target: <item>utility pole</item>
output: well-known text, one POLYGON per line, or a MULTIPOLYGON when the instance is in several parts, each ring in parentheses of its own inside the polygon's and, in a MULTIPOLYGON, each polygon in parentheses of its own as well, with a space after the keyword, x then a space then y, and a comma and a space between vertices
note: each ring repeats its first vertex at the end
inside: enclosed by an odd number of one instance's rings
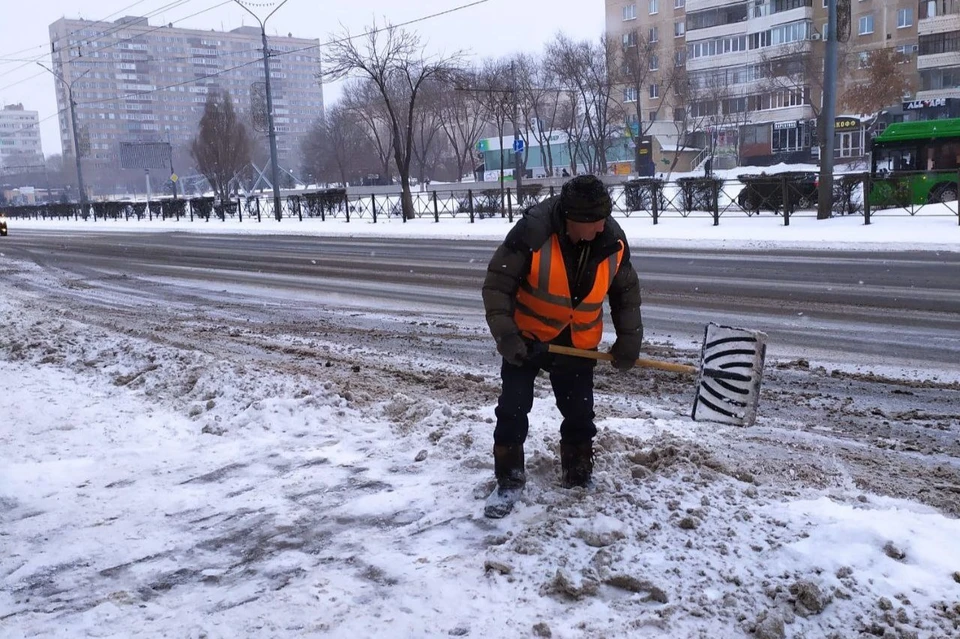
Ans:
POLYGON ((73 142, 79 193, 79 200, 84 217, 88 213, 86 193, 82 175, 81 159, 79 141, 79 128, 77 123, 76 110, 76 104, 73 95, 73 83, 81 79, 90 69, 84 72, 70 82, 68 82, 59 74, 37 61, 37 64, 50 73, 65 86, 67 90, 73 135, 73 142))
POLYGON ((521 163, 523 152, 519 145, 520 137, 519 105, 518 88, 515 67, 515 61, 511 61, 511 65, 513 108, 514 134, 514 150, 515 154, 514 161, 514 165, 516 188, 516 196, 518 207, 521 203, 522 171, 521 163))
MULTIPOLYGON (((172 178, 176 175, 174 168, 172 146, 170 134, 168 129, 167 134, 168 141, 167 141, 169 152, 170 173, 172 178)), ((177 181, 176 179, 172 179, 173 193, 173 199, 176 200, 178 199, 178 192, 177 181)))
POLYGON ((265 81, 265 87, 267 108, 269 137, 271 156, 272 180, 275 216, 278 222, 282 220, 282 212, 279 179, 278 156, 274 118, 269 61, 270 56, 265 28, 266 22, 289 0, 284 0, 262 20, 239 0, 233 0, 240 6, 249 13, 257 20, 261 27, 265 81))
POLYGON ((825 48, 823 102, 821 117, 823 121, 822 131, 824 136, 823 154, 820 159, 820 169, 817 219, 829 219, 832 213, 835 132, 837 63, 838 49, 838 21, 837 0, 828 0, 828 19, 824 36, 825 48))

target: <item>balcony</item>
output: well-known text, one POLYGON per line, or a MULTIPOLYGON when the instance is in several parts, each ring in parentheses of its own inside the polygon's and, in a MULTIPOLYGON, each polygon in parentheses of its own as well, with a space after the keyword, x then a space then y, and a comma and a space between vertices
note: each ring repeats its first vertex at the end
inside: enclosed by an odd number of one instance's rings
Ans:
POLYGON ((919 35, 939 33, 960 30, 960 0, 921 0, 919 4, 919 19, 917 25, 919 35))

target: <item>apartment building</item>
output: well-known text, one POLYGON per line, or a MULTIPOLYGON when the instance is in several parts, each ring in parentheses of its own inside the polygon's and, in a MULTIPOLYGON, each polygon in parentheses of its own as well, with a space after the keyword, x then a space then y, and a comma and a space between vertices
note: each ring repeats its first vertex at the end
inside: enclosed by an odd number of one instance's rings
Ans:
MULTIPOLYGON (((264 76, 260 28, 242 27, 228 32, 176 28, 171 25, 151 26, 145 17, 124 17, 112 23, 62 19, 49 26, 53 68, 73 90, 84 165, 108 174, 118 169, 120 142, 170 140, 175 152, 184 153, 196 133, 209 91, 228 90, 240 115, 251 122, 252 101, 263 95, 264 76)), ((323 89, 317 78, 320 68, 318 39, 269 36, 271 78, 280 163, 285 169, 299 166, 299 142, 323 112, 323 89)), ((56 85, 63 153, 72 157, 74 133, 70 117, 68 93, 65 83, 51 79, 56 85)), ((265 138, 263 132, 253 134, 265 138)))
POLYGON ((960 117, 960 0, 922 0, 919 4, 919 19, 918 24, 919 46, 917 64, 919 75, 919 90, 914 101, 908 105, 914 113, 923 110, 929 110, 937 117, 960 117))
POLYGON ((0 112, 0 172, 36 170, 38 166, 43 165, 43 156, 40 137, 38 112, 24 109, 23 105, 18 103, 4 106, 0 112))
MULTIPOLYGON (((738 163, 764 165, 779 162, 808 162, 816 160, 816 114, 821 103, 823 40, 827 18, 826 0, 606 0, 607 33, 621 35, 626 46, 634 32, 658 37, 647 42, 659 48, 659 58, 672 60, 675 68, 650 82, 662 85, 638 96, 651 119, 683 119, 693 145, 704 150, 699 159, 713 158, 715 167, 732 166, 738 163), (673 77, 673 90, 663 90, 673 77)), ((852 0, 851 5, 851 32, 848 42, 841 44, 841 58, 846 62, 839 90, 860 79, 871 50, 891 46, 907 56, 910 73, 916 74, 917 34, 917 5, 909 0, 852 0)), ((858 157, 865 152, 867 135, 860 116, 838 110, 837 157, 858 157)), ((664 150, 678 144, 677 126, 663 121, 650 124, 650 132, 664 150)), ((904 96, 904 105, 890 105, 899 111, 913 102, 914 96, 904 96)), ((960 49, 958 45, 956 66, 960 72, 960 49)), ((960 22, 956 26, 960 45, 960 22)))

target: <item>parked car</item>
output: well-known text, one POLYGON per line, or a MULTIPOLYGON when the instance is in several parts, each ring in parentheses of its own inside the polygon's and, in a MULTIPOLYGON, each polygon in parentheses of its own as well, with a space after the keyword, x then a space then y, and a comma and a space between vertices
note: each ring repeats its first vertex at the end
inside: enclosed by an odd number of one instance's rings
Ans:
POLYGON ((6 236, 8 233, 8 228, 7 221, 4 215, 0 212, 0 236, 6 236))
POLYGON ((816 173, 796 171, 775 174, 741 175, 738 179, 745 185, 738 198, 738 203, 744 210, 751 211, 767 210, 780 213, 784 204, 783 185, 786 184, 789 205, 791 210, 815 208, 818 200, 817 187, 818 177, 816 173))

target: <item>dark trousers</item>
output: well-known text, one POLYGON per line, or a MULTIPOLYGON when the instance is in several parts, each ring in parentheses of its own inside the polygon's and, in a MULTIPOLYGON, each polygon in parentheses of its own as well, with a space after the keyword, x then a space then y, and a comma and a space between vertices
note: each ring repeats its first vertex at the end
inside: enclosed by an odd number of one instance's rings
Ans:
MULTIPOLYGON (((550 379, 557 406, 563 418, 560 428, 562 443, 579 444, 591 441, 597 432, 594 422, 593 364, 588 362, 586 365, 550 366, 549 371, 550 379)), ((533 405, 534 393, 534 381, 541 367, 538 363, 529 363, 519 367, 503 361, 501 369, 502 388, 495 413, 497 418, 493 443, 503 445, 522 444, 527 437, 529 426, 528 415, 533 405)))

